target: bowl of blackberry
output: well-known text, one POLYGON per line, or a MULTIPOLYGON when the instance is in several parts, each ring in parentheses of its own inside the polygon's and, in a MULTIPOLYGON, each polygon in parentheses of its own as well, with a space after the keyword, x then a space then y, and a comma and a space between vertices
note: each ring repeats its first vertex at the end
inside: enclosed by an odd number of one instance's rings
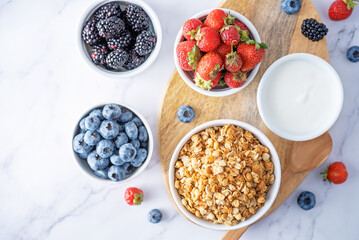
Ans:
POLYGON ((150 161, 153 150, 153 136, 150 128, 144 117, 134 109, 128 106, 121 104, 111 103, 97 106, 86 112, 81 118, 75 128, 72 141, 72 146, 75 159, 82 170, 88 175, 96 179, 111 182, 123 182, 131 179, 140 174, 146 167, 150 161))
POLYGON ((150 66, 155 60, 159 53, 162 40, 162 33, 160 23, 155 13, 147 3, 139 0, 132 1, 102 1, 91 6, 84 16, 80 23, 79 40, 80 50, 86 61, 91 66, 103 73, 121 77, 130 77, 138 74, 150 66))

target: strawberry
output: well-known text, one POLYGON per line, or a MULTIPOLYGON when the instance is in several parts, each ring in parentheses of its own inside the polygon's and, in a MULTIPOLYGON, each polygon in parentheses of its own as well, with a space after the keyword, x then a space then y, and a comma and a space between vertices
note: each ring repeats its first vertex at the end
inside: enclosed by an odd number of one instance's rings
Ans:
POLYGON ((217 53, 215 53, 211 52, 204 55, 199 62, 197 66, 196 72, 206 81, 214 79, 217 75, 223 68, 223 60, 221 56, 217 53))
POLYGON ((127 188, 125 192, 125 197, 124 195, 126 202, 130 205, 140 205, 143 199, 143 191, 137 188, 131 187, 132 188, 127 188))
POLYGON ((195 35, 199 29, 204 27, 204 25, 200 20, 196 19, 190 19, 186 21, 183 26, 182 31, 183 36, 188 40, 193 40, 195 37, 195 35))
POLYGON ((225 79, 225 83, 231 88, 238 88, 244 85, 246 81, 246 77, 245 73, 240 72, 236 73, 229 72, 227 71, 224 78, 225 79))
POLYGON ((214 50, 219 46, 221 42, 219 32, 216 30, 212 28, 206 27, 199 29, 195 37, 196 41, 197 41, 197 45, 201 51, 205 52, 209 52, 214 50))
POLYGON ((236 27, 232 25, 229 25, 224 27, 219 31, 221 32, 221 36, 222 42, 228 45, 236 45, 239 43, 240 37, 239 31, 238 31, 236 27))
POLYGON ((231 53, 227 54, 225 58, 225 69, 233 73, 237 72, 241 69, 243 62, 240 56, 239 56, 232 48, 231 53))
POLYGON ((257 64, 261 62, 261 61, 265 55, 265 50, 267 47, 267 45, 263 43, 258 43, 253 40, 248 40, 248 41, 238 44, 237 48, 237 52, 243 60, 243 64, 241 68, 241 71, 245 72, 250 70, 254 68, 257 64))
POLYGON ((222 74, 221 70, 215 77, 215 78, 208 80, 204 80, 201 76, 196 70, 194 75, 195 85, 205 90, 209 90, 213 88, 217 85, 221 78, 222 74))
POLYGON ((176 48, 176 52, 180 67, 184 70, 187 71, 191 71, 196 69, 197 65, 201 58, 201 53, 199 49, 196 45, 196 41, 185 41, 179 43, 176 48))
POLYGON ((235 20, 234 24, 238 26, 241 30, 245 30, 249 31, 249 30, 245 24, 238 20, 235 20))
POLYGON ((322 175, 323 173, 323 181, 329 180, 327 181, 332 182, 335 184, 339 184, 343 183, 347 180, 348 174, 346 167, 343 162, 335 162, 328 166, 327 170, 321 173, 322 175))
POLYGON ((215 29, 218 31, 225 25, 225 19, 229 18, 228 17, 226 13, 223 10, 219 9, 214 9, 216 10, 212 10, 208 15, 204 23, 205 26, 208 27, 215 29))
POLYGON ((218 48, 213 51, 214 52, 215 52, 221 55, 221 56, 224 60, 226 56, 228 53, 231 53, 231 46, 223 43, 221 43, 218 48))
POLYGON ((347 18, 352 14, 355 5, 356 6, 358 4, 353 2, 358 0, 335 0, 331 5, 328 11, 329 18, 334 21, 343 20, 347 18))

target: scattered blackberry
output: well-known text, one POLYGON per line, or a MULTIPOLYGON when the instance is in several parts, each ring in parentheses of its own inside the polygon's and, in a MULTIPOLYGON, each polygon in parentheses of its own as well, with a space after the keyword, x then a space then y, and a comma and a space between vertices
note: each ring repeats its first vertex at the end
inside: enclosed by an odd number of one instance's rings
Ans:
POLYGON ((316 20, 312 18, 308 19, 305 19, 302 24, 301 26, 301 30, 302 34, 314 42, 318 41, 324 38, 328 31, 328 28, 322 23, 320 23, 316 20))
POLYGON ((133 31, 138 32, 148 29, 148 28, 150 24, 150 20, 146 13, 142 8, 138 6, 133 4, 128 4, 125 10, 127 23, 128 22, 131 26, 133 31))
POLYGON ((112 50, 119 49, 123 49, 131 45, 132 41, 132 37, 130 32, 126 31, 127 32, 122 32, 119 38, 118 39, 112 38, 107 40, 107 44, 108 48, 112 50))
POLYGON ((91 51, 91 58, 94 63, 98 65, 100 64, 102 65, 106 63, 106 57, 108 53, 108 50, 106 46, 101 44, 94 46, 93 47, 91 51))
POLYGON ((134 49, 129 52, 129 57, 125 64, 123 66, 126 70, 130 70, 134 69, 138 67, 145 61, 145 57, 143 56, 139 56, 134 49))
POLYGON ((112 16, 119 16, 121 13, 122 12, 119 4, 115 2, 111 2, 102 6, 94 13, 94 17, 96 21, 97 21, 108 18, 112 16))
POLYGON ((108 18, 99 21, 96 25, 100 36, 106 38, 116 38, 120 36, 121 32, 125 30, 125 23, 119 18, 115 16, 108 18))
POLYGON ((155 46, 157 38, 155 34, 150 31, 143 31, 137 36, 135 46, 135 50, 139 55, 143 56, 152 52, 152 51, 155 46))
POLYGON ((96 27, 96 21, 94 20, 89 20, 85 25, 82 32, 82 37, 85 42, 90 45, 94 45, 100 41, 100 37, 98 31, 96 27))
POLYGON ((111 52, 107 55, 106 62, 108 66, 114 69, 120 69, 128 59, 129 58, 128 54, 125 50, 119 49, 111 52))

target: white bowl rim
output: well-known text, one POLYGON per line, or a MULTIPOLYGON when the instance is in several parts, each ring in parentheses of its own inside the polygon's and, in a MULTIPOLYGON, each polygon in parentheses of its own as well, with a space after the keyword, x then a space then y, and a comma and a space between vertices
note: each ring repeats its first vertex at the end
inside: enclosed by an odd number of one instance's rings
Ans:
MULTIPOLYGON (((261 63, 257 64, 255 68, 252 69, 252 71, 248 77, 246 83, 242 86, 238 88, 229 88, 225 90, 217 91, 213 90, 213 91, 204 90, 198 87, 193 83, 191 79, 188 78, 183 69, 179 65, 176 52, 176 48, 181 40, 182 36, 182 25, 176 37, 174 45, 174 60, 176 68, 181 77, 186 83, 190 87, 197 92, 207 96, 218 97, 222 97, 231 95, 240 91, 250 84, 250 83, 255 77, 260 67, 261 63)), ((207 9, 197 13, 188 19, 195 18, 200 18, 209 14, 212 10, 219 9, 223 10, 227 13, 230 12, 232 16, 234 16, 246 25, 250 31, 253 37, 256 42, 261 42, 261 40, 258 32, 252 23, 246 17, 239 13, 233 10, 222 8, 214 8, 210 9, 207 9)))
POLYGON ((115 102, 105 103, 99 104, 93 107, 89 110, 83 114, 81 116, 77 122, 72 136, 71 143, 71 148, 75 158, 76 164, 81 170, 84 173, 92 178, 102 182, 106 182, 112 184, 117 184, 127 182, 131 180, 143 172, 148 165, 151 159, 153 153, 154 145, 153 134, 151 129, 147 121, 142 114, 141 114, 136 110, 132 107, 126 104, 115 102), (72 143, 73 138, 79 133, 79 122, 93 110, 95 109, 99 109, 103 108, 105 104, 117 104, 121 107, 124 107, 132 111, 143 123, 147 131, 148 135, 148 152, 147 157, 142 165, 129 177, 121 181, 117 182, 113 181, 109 179, 104 179, 99 177, 94 174, 92 169, 90 169, 88 165, 86 160, 79 157, 77 153, 73 150, 72 143), (86 163, 87 167, 84 166, 86 163))
POLYGON ((159 54, 161 48, 162 42, 162 30, 160 22, 156 14, 152 8, 145 2, 141 0, 102 0, 94 3, 89 6, 85 12, 79 23, 78 30, 78 35, 77 40, 79 48, 81 54, 84 59, 92 69, 94 69, 100 73, 111 77, 118 78, 127 78, 132 77, 139 74, 148 68, 157 58, 159 54), (138 68, 131 70, 120 72, 111 71, 96 65, 91 61, 85 49, 85 44, 82 39, 82 30, 85 23, 88 18, 90 13, 100 6, 110 2, 122 2, 133 3, 143 8, 148 15, 152 23, 155 32, 157 36, 156 46, 150 55, 143 64, 141 64, 138 68))
POLYGON ((228 119, 219 119, 204 123, 196 127, 186 134, 181 140, 178 144, 174 152, 170 161, 169 170, 169 186, 172 197, 176 205, 185 216, 187 218, 192 222, 206 228, 216 230, 221 230, 225 231, 238 229, 250 225, 260 219, 270 208, 275 200, 279 190, 281 179, 281 166, 279 158, 275 148, 269 139, 258 129, 251 125, 247 123, 236 120, 228 119), (269 148, 272 162, 273 162, 275 168, 274 169, 275 181, 271 187, 267 195, 266 201, 263 207, 258 209, 257 213, 244 221, 237 224, 233 226, 228 226, 224 224, 215 224, 205 220, 198 218, 193 214, 188 211, 181 203, 181 199, 177 191, 174 186, 174 166, 178 156, 179 152, 183 146, 193 134, 197 133, 209 127, 218 126, 222 126, 226 124, 230 124, 241 127, 246 130, 251 131, 257 138, 261 143, 263 145, 269 148))
POLYGON ((259 112, 263 121, 270 130, 279 136, 285 139, 293 141, 305 141, 313 139, 320 136, 330 129, 336 121, 340 115, 343 104, 344 97, 344 93, 342 83, 340 78, 338 74, 332 66, 328 62, 321 58, 315 55, 306 53, 293 53, 280 58, 270 65, 263 75, 257 89, 257 104, 259 112), (265 114, 264 107, 262 103, 262 95, 264 83, 268 80, 268 76, 277 68, 282 64, 295 59, 304 59, 310 61, 314 64, 320 64, 328 70, 330 74, 332 74, 339 86, 338 92, 337 101, 339 101, 338 109, 333 110, 333 118, 328 121, 327 124, 323 123, 322 127, 310 134, 305 135, 301 136, 296 136, 290 133, 281 130, 274 124, 269 120, 265 114))

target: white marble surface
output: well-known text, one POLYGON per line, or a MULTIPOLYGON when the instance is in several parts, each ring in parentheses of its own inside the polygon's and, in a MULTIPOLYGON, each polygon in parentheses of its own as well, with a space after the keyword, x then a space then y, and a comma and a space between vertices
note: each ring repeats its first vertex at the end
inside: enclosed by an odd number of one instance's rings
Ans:
MULTIPOLYGON (((151 68, 134 78, 124 80, 108 79, 91 69, 80 56, 76 42, 77 26, 83 13, 93 0, 60 0, 56 1, 36 0, 0 0, 0 108, 1 112, 0 165, 0 239, 161 239, 219 239, 223 233, 204 229, 194 225, 176 212, 166 193, 161 173, 157 148, 148 169, 138 177, 127 184, 106 184, 93 180, 80 172, 75 164, 71 150, 72 131, 78 119, 84 111, 99 103, 117 101, 126 103, 141 111, 148 120, 155 134, 157 131, 157 119, 160 101, 168 79, 174 68, 172 49, 176 33, 186 18, 201 10, 217 6, 220 0, 200 1, 185 0, 177 1, 147 0, 161 20, 164 36, 163 45, 158 58, 151 68), (130 207, 123 200, 124 189, 130 186, 141 187, 145 193, 145 201, 139 207, 130 207), (149 223, 146 216, 151 208, 160 208, 164 215, 163 221, 156 225, 149 223)), ((339 119, 331 131, 334 141, 334 149, 327 162, 344 161, 349 171, 348 181, 342 185, 337 186, 322 182, 319 173, 323 168, 313 170, 293 194, 272 215, 249 229, 241 239, 358 239, 359 193, 358 163, 359 149, 359 63, 350 63, 345 56, 347 48, 352 45, 359 45, 359 8, 355 10, 351 19, 335 23, 328 19, 327 10, 331 1, 315 0, 315 4, 324 22, 330 29, 327 40, 332 64, 342 78, 345 91, 344 107, 339 119), (317 206, 309 211, 303 211, 296 205, 296 199, 301 190, 311 190, 317 195, 317 206)))

